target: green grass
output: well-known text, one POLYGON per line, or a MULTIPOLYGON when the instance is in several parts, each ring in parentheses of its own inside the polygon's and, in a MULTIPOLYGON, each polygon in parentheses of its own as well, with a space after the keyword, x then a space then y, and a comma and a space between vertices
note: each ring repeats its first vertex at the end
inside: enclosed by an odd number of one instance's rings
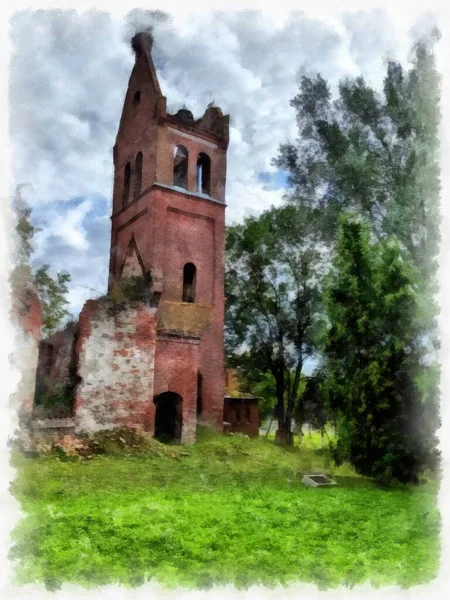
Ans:
MULTIPOLYGON (((322 437, 319 431, 310 431, 305 426, 301 441, 300 442, 298 434, 294 434, 294 445, 311 450, 317 450, 328 446, 328 441, 336 439, 331 427, 327 428, 327 433, 322 437)), ((266 437, 266 431, 263 426, 261 437, 274 441, 275 439, 275 432, 270 432, 266 437)))
POLYGON ((197 445, 190 447, 167 447, 153 443, 145 456, 121 456, 112 446, 110 455, 98 456, 90 460, 59 460, 55 457, 27 458, 15 451, 12 462, 19 472, 11 488, 27 515, 14 531, 12 556, 17 560, 16 570, 18 583, 41 581, 50 589, 66 582, 87 586, 117 583, 136 585, 153 578, 168 586, 204 587, 229 583, 244 587, 254 584, 273 585, 298 581, 315 583, 323 588, 343 584, 352 585, 368 581, 375 585, 399 585, 407 587, 429 581, 437 574, 439 551, 439 518, 436 506, 436 484, 431 482, 414 488, 401 487, 387 491, 354 474, 348 466, 334 468, 323 451, 315 449, 307 434, 301 448, 283 449, 264 439, 250 440, 240 436, 221 436, 202 430, 197 445), (301 483, 301 472, 321 471, 332 475, 340 486, 332 489, 307 489, 301 483))

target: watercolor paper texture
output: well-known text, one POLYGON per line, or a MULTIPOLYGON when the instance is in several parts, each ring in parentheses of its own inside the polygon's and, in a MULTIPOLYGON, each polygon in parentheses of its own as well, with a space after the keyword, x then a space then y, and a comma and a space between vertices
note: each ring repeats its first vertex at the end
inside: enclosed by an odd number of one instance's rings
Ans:
POLYGON ((167 598, 383 595, 394 597, 439 594, 445 578, 447 524, 442 506, 446 487, 445 399, 446 379, 446 171, 446 14, 431 5, 405 15, 380 3, 368 6, 265 8, 188 11, 174 4, 121 11, 99 5, 87 11, 19 6, 8 17, 7 143, 2 210, 2 308, 6 396, 4 461, 9 477, 4 587, 7 597, 156 597, 167 598))

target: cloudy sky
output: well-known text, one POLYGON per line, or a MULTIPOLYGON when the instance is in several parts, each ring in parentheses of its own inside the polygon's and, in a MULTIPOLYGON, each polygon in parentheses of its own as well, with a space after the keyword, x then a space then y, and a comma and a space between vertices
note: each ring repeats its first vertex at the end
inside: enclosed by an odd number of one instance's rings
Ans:
POLYGON ((72 313, 77 314, 86 299, 105 292, 107 279, 112 181, 112 152, 128 80, 135 59, 128 40, 136 30, 153 25, 155 41, 153 54, 162 91, 167 98, 169 112, 175 112, 184 104, 199 118, 211 100, 231 116, 227 187, 227 223, 234 222, 282 201, 284 176, 270 165, 279 144, 296 138, 295 115, 288 102, 296 93, 301 75, 320 72, 334 89, 340 78, 362 74, 373 86, 380 87, 387 58, 395 58, 405 64, 412 39, 433 25, 433 15, 424 15, 413 29, 392 21, 382 9, 375 11, 343 14, 332 20, 317 20, 301 12, 293 13, 280 25, 255 12, 217 14, 213 12, 174 18, 163 13, 151 14, 136 10, 120 19, 99 11, 84 15, 68 11, 17 12, 11 23, 12 50, 10 75, 10 126, 14 184, 25 184, 21 194, 29 202, 42 229, 37 238, 36 260, 50 262, 54 269, 65 269, 73 275, 70 296, 72 313))

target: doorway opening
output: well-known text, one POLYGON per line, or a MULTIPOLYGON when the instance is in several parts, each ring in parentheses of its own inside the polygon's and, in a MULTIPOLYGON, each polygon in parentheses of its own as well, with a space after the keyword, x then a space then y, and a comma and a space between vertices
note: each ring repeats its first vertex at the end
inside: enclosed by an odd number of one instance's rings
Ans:
POLYGON ((174 392, 165 392, 155 397, 154 402, 156 406, 154 437, 161 442, 169 444, 178 444, 181 442, 182 422, 182 397, 174 392))

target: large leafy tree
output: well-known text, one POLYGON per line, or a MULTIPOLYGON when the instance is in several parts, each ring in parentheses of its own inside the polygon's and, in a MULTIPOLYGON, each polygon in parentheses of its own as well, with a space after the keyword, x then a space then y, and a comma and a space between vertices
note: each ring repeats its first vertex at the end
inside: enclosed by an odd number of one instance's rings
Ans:
POLYGON ((297 143, 284 143, 274 164, 288 173, 288 200, 322 209, 324 238, 332 245, 336 239, 338 215, 349 209, 365 216, 371 224, 373 233, 379 237, 395 235, 402 251, 419 270, 418 285, 420 289, 418 312, 424 330, 435 342, 437 309, 434 300, 436 288, 437 257, 439 238, 439 91, 440 79, 435 66, 433 45, 440 35, 434 31, 429 39, 418 42, 412 50, 412 65, 408 71, 394 61, 388 63, 382 93, 377 93, 360 77, 341 80, 337 97, 333 99, 328 84, 320 75, 302 78, 299 93, 291 102, 296 113, 299 135, 297 143))
MULTIPOLYGON (((411 67, 407 69, 392 61, 388 63, 383 88, 380 92, 373 90, 362 77, 341 80, 337 96, 333 98, 328 84, 320 75, 302 78, 299 93, 291 102, 296 112, 299 135, 297 142, 283 144, 274 164, 288 173, 288 202, 316 210, 321 216, 321 233, 324 244, 333 252, 337 241, 339 217, 348 211, 363 218, 368 225, 370 242, 391 240, 385 249, 384 260, 392 260, 384 266, 392 270, 409 267, 414 287, 414 302, 404 302, 405 320, 396 322, 406 347, 406 337, 412 336, 414 347, 420 355, 409 361, 391 362, 389 385, 395 387, 405 377, 415 381, 409 389, 416 407, 419 399, 427 419, 417 417, 423 431, 427 431, 431 446, 435 443, 434 433, 439 421, 437 410, 439 371, 435 354, 439 346, 437 323, 438 308, 435 298, 437 287, 437 259, 439 240, 439 117, 440 79, 435 66, 433 45, 439 36, 437 31, 417 43, 411 52, 411 67), (396 241, 395 260, 392 255, 392 240, 396 241)), ((369 299, 374 292, 371 272, 361 269, 359 289, 369 299)), ((366 376, 364 362, 354 361, 354 378, 366 376)), ((364 332, 360 350, 364 354, 364 344, 370 343, 371 330, 369 326, 364 332)), ((385 319, 386 332, 376 328, 376 335, 395 335, 385 319)), ((348 406, 354 406, 355 417, 360 426, 357 404, 348 398, 348 406)), ((367 303, 365 320, 372 321, 371 305, 367 303)), ((359 342, 354 338, 349 346, 356 352, 359 342)), ((341 447, 345 446, 345 431, 341 428, 341 447)), ((345 424, 352 424, 349 411, 345 424)), ((364 454, 361 446, 359 462, 363 461, 364 454)), ((426 460, 417 458, 415 465, 426 460)), ((427 450, 421 456, 434 454, 427 450)), ((366 456, 373 455, 367 447, 366 456)), ((418 447, 423 450, 423 438, 418 447)))
POLYGON ((64 271, 58 272, 55 276, 51 276, 49 264, 32 267, 31 261, 34 250, 33 242, 35 235, 41 230, 33 223, 32 210, 23 199, 21 193, 21 186, 17 186, 13 206, 16 217, 16 267, 13 275, 14 279, 28 282, 36 288, 40 299, 43 313, 43 326, 44 334, 49 335, 55 331, 69 313, 67 307, 69 303, 67 299, 68 289, 67 285, 71 280, 70 274, 64 271))
POLYGON ((71 275, 66 272, 59 272, 53 277, 50 273, 50 264, 44 264, 37 269, 34 274, 33 280, 38 292, 40 300, 42 305, 44 330, 48 335, 54 332, 62 322, 64 318, 69 316, 67 295, 69 290, 67 285, 71 280, 71 275))
POLYGON ((404 482, 417 482, 418 476, 424 468, 434 466, 436 455, 435 418, 431 423, 429 417, 437 414, 433 398, 426 400, 421 387, 424 375, 427 371, 426 358, 427 352, 420 334, 420 325, 415 317, 418 300, 417 268, 403 259, 398 242, 389 238, 377 243, 371 242, 370 227, 351 217, 342 220, 338 238, 336 255, 325 297, 329 328, 324 350, 326 361, 330 407, 339 413, 338 441, 333 453, 338 463, 348 459, 359 473, 388 481, 394 479, 404 482))
POLYGON ((286 206, 279 208, 273 208, 256 217, 247 218, 244 223, 229 228, 227 238, 226 289, 227 302, 226 321, 226 339, 228 356, 233 356, 245 350, 247 364, 249 360, 263 372, 270 372, 274 381, 276 402, 275 412, 278 423, 277 437, 281 442, 292 443, 292 423, 293 413, 298 396, 305 362, 315 353, 317 332, 320 325, 320 275, 324 268, 323 252, 316 234, 315 212, 304 207, 286 206))

